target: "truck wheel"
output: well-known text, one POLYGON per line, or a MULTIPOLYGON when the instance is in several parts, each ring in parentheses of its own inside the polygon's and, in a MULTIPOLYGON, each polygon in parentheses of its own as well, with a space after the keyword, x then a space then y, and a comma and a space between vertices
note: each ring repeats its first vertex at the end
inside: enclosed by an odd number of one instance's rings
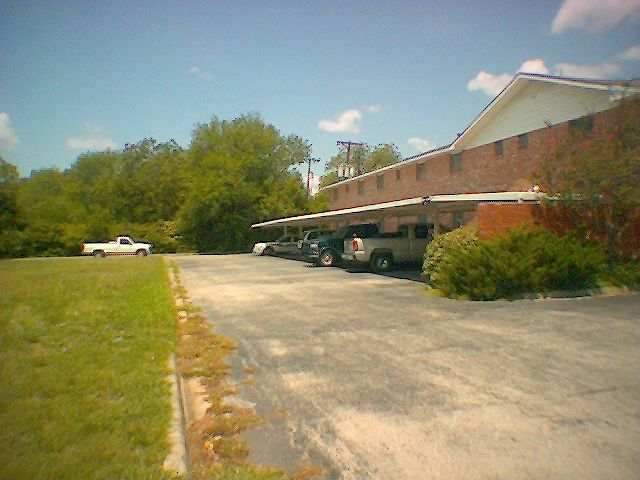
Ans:
POLYGON ((147 255, 147 251, 143 249, 140 249, 136 251, 136 255, 139 256, 145 256, 147 255))
POLYGON ((94 257, 99 257, 104 258, 106 255, 104 251, 100 250, 95 250, 97 251, 93 251, 93 253, 92 253, 94 257))
POLYGON ((374 272, 381 273, 387 272, 391 270, 393 266, 393 257, 389 254, 377 254, 371 259, 370 266, 374 272))
POLYGON ((274 251, 272 247, 266 247, 263 251, 262 255, 266 256, 270 256, 274 255, 274 251))
POLYGON ((320 255, 319 259, 319 263, 321 266, 328 267, 334 266, 336 261, 335 253, 333 251, 329 250, 324 250, 320 255))

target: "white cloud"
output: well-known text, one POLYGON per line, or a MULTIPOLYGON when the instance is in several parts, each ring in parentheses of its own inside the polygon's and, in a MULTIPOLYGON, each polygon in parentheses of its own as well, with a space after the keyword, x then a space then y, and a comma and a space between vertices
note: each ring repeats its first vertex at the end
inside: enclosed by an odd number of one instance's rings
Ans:
POLYGON ((468 82, 467 87, 469 91, 482 91, 490 96, 495 96, 509 83, 512 78, 512 74, 492 74, 482 70, 472 79, 468 82))
POLYGON ((359 133, 360 129, 359 124, 362 118, 362 113, 356 109, 349 109, 342 112, 336 119, 330 119, 320 120, 318 124, 319 129, 329 132, 338 132, 359 133))
POLYGON ((559 75, 583 78, 587 78, 604 79, 611 78, 617 74, 621 69, 620 65, 613 63, 589 64, 557 63, 559 64, 554 65, 554 73, 559 75))
POLYGON ((84 151, 91 150, 101 150, 114 149, 116 146, 115 142, 105 133, 101 127, 94 126, 86 124, 85 128, 88 132, 84 135, 69 137, 65 138, 65 145, 68 150, 80 150, 84 151))
POLYGON ((602 31, 607 30, 617 25, 627 18, 632 17, 637 19, 640 15, 640 0, 564 0, 553 21, 551 29, 552 33, 561 33, 570 29, 585 29, 591 32, 602 31))
POLYGON ((640 60, 640 45, 637 45, 630 47, 623 52, 623 53, 619 55, 619 58, 623 60, 637 61, 640 60))
MULTIPOLYGON (((616 76, 620 72, 621 68, 619 63, 611 62, 607 62, 596 64, 557 63, 550 68, 546 65, 543 59, 537 58, 527 60, 522 63, 518 71, 519 72, 539 74, 551 74, 562 76, 585 78, 606 79, 610 79, 616 76)), ((468 91, 482 91, 489 96, 496 96, 511 80, 513 76, 507 73, 495 74, 481 70, 475 77, 468 82, 467 87, 468 91)), ((640 45, 627 49, 619 58, 631 59, 640 58, 640 45)))
POLYGON ((521 72, 531 73, 538 74, 542 74, 546 75, 550 73, 550 71, 543 60, 538 58, 539 59, 533 59, 527 60, 523 62, 518 71, 521 72))
POLYGON ((14 130, 13 129, 10 124, 10 118, 8 114, 4 112, 0 112, 0 149, 6 149, 13 148, 17 144, 18 140, 14 130))
POLYGON ((436 145, 430 140, 417 137, 412 137, 408 139, 407 143, 417 151, 420 152, 424 152, 433 149, 436 145))
MULTIPOLYGON (((468 82, 467 87, 468 91, 482 91, 489 96, 495 96, 503 90, 513 77, 513 75, 508 73, 494 74, 481 70, 475 77, 468 82)), ((537 58, 524 61, 521 65, 518 71, 521 72, 541 74, 549 74, 550 72, 543 59, 537 58)))
POLYGON ((204 71, 197 66, 193 66, 188 69, 188 73, 192 76, 200 80, 209 81, 213 80, 213 76, 208 72, 204 71))
POLYGON ((373 105, 368 105, 366 108, 367 111, 371 113, 380 113, 383 109, 382 105, 378 104, 371 104, 373 105))

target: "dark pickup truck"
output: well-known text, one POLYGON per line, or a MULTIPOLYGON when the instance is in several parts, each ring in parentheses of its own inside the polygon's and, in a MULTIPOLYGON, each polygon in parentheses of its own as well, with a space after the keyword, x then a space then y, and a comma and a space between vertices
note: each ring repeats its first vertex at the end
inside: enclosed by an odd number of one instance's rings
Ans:
POLYGON ((302 243, 302 254, 306 260, 321 266, 334 266, 341 260, 341 256, 344 252, 344 240, 352 237, 355 235, 360 238, 367 238, 378 233, 378 225, 369 223, 367 224, 359 224, 342 227, 332 234, 326 236, 322 236, 313 240, 307 240, 302 243))

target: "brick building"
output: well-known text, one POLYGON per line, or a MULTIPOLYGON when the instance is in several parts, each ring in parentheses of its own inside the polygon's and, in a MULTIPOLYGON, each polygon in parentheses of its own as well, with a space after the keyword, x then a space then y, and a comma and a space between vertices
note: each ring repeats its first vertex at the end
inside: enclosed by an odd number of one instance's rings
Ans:
POLYGON ((502 224, 505 228, 527 216, 526 209, 504 208, 504 219, 500 218, 500 208, 495 209, 495 204, 536 203, 537 197, 523 194, 534 189, 534 174, 542 159, 552 154, 557 145, 567 137, 571 129, 592 130, 606 124, 609 111, 625 96, 639 93, 640 89, 619 82, 589 80, 520 73, 510 82, 455 140, 445 146, 407 158, 393 165, 340 181, 324 188, 330 199, 330 212, 267 222, 255 226, 284 225, 308 226, 314 221, 320 221, 332 227, 369 220, 379 222, 384 230, 393 231, 402 223, 432 223, 456 226, 476 218, 480 225, 502 224), (438 208, 422 208, 422 197, 431 197, 439 201, 438 208), (493 208, 479 208, 482 204, 491 202, 493 208), (479 218, 483 215, 491 215, 491 220, 479 218))

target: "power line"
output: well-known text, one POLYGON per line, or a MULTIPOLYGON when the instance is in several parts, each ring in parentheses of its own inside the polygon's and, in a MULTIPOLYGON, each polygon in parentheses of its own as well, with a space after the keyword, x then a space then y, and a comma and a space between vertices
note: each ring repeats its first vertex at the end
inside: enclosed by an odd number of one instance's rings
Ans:
MULTIPOLYGON (((342 148, 346 148, 346 164, 350 166, 350 162, 351 146, 359 146, 361 147, 365 144, 361 142, 356 142, 349 140, 348 141, 338 140, 337 142, 337 146, 342 148)), ((360 174, 361 167, 359 160, 356 171, 356 174, 360 174)))

